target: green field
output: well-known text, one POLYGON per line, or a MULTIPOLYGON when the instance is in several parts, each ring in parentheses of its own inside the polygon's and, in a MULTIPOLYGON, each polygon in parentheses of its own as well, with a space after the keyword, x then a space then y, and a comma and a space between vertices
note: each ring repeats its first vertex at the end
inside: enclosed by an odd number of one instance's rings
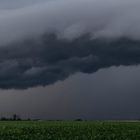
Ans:
POLYGON ((27 121, 12 122, 6 121, 8 122, 0 122, 0 140, 140 140, 140 122, 117 122, 109 121, 103 122, 105 121, 93 122, 88 121, 86 122, 74 122, 62 121, 64 122, 58 121, 59 122, 51 121, 31 121, 27 122, 27 121))

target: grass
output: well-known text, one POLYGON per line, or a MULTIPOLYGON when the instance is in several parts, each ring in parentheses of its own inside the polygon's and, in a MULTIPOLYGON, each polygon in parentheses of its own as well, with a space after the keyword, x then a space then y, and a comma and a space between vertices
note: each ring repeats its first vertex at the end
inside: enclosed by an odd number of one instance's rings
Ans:
POLYGON ((8 122, 0 122, 0 140, 140 140, 140 122, 122 122, 104 121, 90 122, 92 121, 82 122, 62 121, 58 122, 52 121, 22 121, 12 122, 6 121, 8 122))

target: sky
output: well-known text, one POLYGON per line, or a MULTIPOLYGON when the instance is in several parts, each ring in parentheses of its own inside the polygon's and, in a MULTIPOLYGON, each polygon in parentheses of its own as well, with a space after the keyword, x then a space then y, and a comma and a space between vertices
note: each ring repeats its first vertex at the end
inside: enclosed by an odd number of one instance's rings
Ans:
POLYGON ((79 118, 86 119, 139 119, 140 115, 139 108, 140 104, 138 99, 140 90, 139 85, 140 78, 139 74, 140 52, 140 22, 139 11, 140 1, 136 0, 63 0, 0 0, 0 82, 0 116, 10 116, 15 113, 25 118, 52 119, 75 119, 79 118))

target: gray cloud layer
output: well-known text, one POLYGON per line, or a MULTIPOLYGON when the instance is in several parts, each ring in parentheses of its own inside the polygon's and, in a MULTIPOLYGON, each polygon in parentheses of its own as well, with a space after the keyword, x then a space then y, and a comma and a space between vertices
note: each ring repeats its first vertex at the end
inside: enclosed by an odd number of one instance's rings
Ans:
MULTIPOLYGON (((28 5, 22 8, 7 10, 2 10, 1 8, 0 15, 0 30, 1 28, 0 37, 0 43, 3 44, 15 41, 34 37, 38 37, 46 32, 56 32, 60 38, 66 37, 64 38, 72 39, 80 36, 86 33, 91 33, 93 38, 97 38, 102 37, 108 38, 129 37, 135 39, 140 39, 140 30, 139 26, 140 24, 139 9, 140 5, 140 1, 136 0, 130 1, 132 0, 72 0, 54 0, 37 2, 37 4, 30 4, 34 2, 30 1, 28 5)), ((20 5, 16 1, 15 4, 20 5)))
POLYGON ((140 3, 138 0, 131 1, 129 0, 80 0, 54 0, 50 1, 47 1, 36 4, 25 6, 21 8, 9 9, 0 9, 0 30, 1 28, 0 37, 0 88, 25 88, 42 85, 43 86, 54 83, 59 80, 63 80, 72 74, 79 72, 89 73, 96 72, 98 69, 112 66, 129 65, 136 65, 140 63, 140 25, 139 9, 140 3))
POLYGON ((9 0, 0 0, 0 9, 6 9, 4 10, 8 9, 6 10, 12 9, 16 9, 23 8, 29 6, 33 6, 31 5, 37 4, 41 2, 51 1, 49 0, 23 0, 25 1, 21 0, 11 0, 13 1, 9 0))

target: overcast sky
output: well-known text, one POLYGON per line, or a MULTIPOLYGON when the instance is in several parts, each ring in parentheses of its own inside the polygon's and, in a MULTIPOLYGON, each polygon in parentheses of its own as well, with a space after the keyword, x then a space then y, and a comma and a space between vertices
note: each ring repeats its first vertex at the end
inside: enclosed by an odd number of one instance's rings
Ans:
POLYGON ((48 0, 23 0, 25 1, 21 0, 11 0, 13 1, 7 0, 0 0, 0 8, 3 9, 15 9, 22 8, 28 6, 30 6, 41 2, 50 1, 48 0))
POLYGON ((139 105, 140 79, 139 73, 140 69, 139 65, 140 61, 140 1, 138 0, 54 0, 0 0, 0 90, 0 116, 9 116, 16 113, 23 117, 39 118, 46 119, 74 119, 78 118, 89 119, 140 119, 139 105))
POLYGON ((34 0, 36 1, 31 0, 27 1, 17 0, 11 1, 7 0, 5 1, 1 1, 0 25, 1 29, 0 36, 1 45, 13 42, 31 38, 38 37, 45 33, 50 33, 55 32, 58 36, 60 38, 74 39, 84 34, 89 33, 91 34, 91 38, 108 38, 115 39, 121 37, 126 37, 134 39, 140 39, 140 34, 139 23, 140 25, 139 9, 140 1, 136 0, 131 1, 131 0, 88 0, 45 0, 34 0))

